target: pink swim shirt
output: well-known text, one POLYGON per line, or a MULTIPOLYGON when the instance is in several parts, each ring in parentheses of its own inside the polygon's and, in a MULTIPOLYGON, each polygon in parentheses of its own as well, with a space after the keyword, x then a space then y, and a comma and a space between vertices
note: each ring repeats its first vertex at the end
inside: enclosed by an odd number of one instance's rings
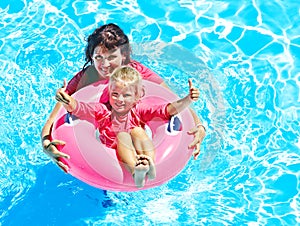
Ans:
POLYGON ((100 137, 101 142, 105 144, 106 146, 111 148, 115 148, 115 140, 118 133, 123 131, 128 132, 135 127, 140 127, 144 128, 146 123, 153 120, 159 120, 164 122, 170 119, 171 117, 167 111, 167 104, 157 105, 153 105, 145 104, 140 100, 126 115, 121 117, 113 111, 109 110, 105 104, 99 103, 91 103, 77 102, 76 109, 71 113, 81 119, 89 121, 93 123, 99 129, 100 137))

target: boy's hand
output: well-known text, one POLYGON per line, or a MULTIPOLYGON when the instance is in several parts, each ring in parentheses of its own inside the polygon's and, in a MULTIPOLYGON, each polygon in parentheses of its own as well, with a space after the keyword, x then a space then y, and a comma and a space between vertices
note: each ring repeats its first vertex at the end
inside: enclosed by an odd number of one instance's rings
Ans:
POLYGON ((70 101, 68 97, 69 95, 65 93, 66 87, 66 81, 64 78, 64 85, 60 88, 57 90, 55 98, 57 101, 68 105, 70 101))
POLYGON ((55 99, 59 102, 63 104, 67 111, 71 112, 75 110, 76 106, 76 102, 74 98, 69 95, 65 92, 66 88, 66 81, 64 78, 64 83, 63 87, 59 88, 56 93, 55 99))
POLYGON ((193 88, 192 80, 190 79, 188 80, 189 84, 189 96, 192 101, 197 101, 199 97, 200 93, 198 89, 194 87, 193 88))

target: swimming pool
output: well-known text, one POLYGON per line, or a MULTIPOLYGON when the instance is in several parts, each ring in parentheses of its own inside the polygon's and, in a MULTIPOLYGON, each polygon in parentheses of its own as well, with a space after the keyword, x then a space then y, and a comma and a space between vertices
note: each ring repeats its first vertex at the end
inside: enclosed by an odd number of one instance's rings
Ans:
POLYGON ((0 49, 1 91, 0 157, 0 219, 1 225, 202 225, 296 225, 300 223, 299 173, 300 165, 299 116, 300 112, 299 89, 300 30, 298 1, 203 1, 141 1, 58 1, 15 0, 0 2, 0 49), (196 111, 209 126, 206 138, 202 146, 201 158, 196 161, 191 160, 179 175, 164 185, 149 190, 131 193, 105 192, 89 186, 62 172, 47 158, 41 149, 39 134, 55 102, 54 95, 57 88, 61 86, 63 78, 70 79, 83 65, 84 38, 99 25, 108 22, 114 22, 124 29, 133 44, 133 57, 163 76, 168 84, 180 95, 184 95, 187 86, 186 79, 192 76, 201 90, 202 99, 193 106, 196 111))

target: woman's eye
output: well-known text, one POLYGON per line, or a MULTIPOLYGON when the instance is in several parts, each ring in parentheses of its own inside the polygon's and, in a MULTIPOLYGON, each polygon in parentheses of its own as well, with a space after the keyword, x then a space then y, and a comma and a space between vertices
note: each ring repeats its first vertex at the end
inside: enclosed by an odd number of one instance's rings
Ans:
POLYGON ((110 61, 114 60, 116 57, 114 56, 109 56, 107 59, 110 61))
POLYGON ((98 60, 102 60, 102 56, 98 55, 97 54, 94 58, 94 59, 100 61, 98 60))

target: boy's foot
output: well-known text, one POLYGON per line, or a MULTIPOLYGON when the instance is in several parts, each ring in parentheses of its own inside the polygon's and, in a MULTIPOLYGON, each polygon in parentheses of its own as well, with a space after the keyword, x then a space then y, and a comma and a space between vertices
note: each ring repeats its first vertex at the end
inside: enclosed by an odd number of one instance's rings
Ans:
POLYGON ((149 170, 149 162, 145 159, 140 159, 138 158, 135 168, 133 177, 134 179, 135 184, 138 188, 142 188, 145 184, 145 178, 146 174, 149 170))
POLYGON ((155 179, 156 175, 156 168, 154 162, 152 158, 146 155, 139 155, 138 157, 138 161, 139 159, 142 160, 147 160, 148 162, 149 167, 149 171, 147 173, 148 179, 151 180, 155 179))

